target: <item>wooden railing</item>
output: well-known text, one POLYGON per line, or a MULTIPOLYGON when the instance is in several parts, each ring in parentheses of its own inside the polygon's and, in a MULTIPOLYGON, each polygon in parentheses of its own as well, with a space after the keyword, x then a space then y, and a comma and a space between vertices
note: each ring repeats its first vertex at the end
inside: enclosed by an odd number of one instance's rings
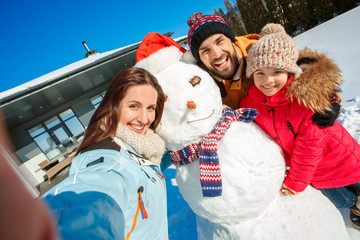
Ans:
POLYGON ((37 172, 41 170, 45 170, 48 180, 50 180, 54 176, 60 171, 71 164, 71 162, 75 155, 78 147, 79 147, 79 143, 61 154, 55 159, 51 161, 45 160, 38 164, 40 168, 35 172, 37 172), (67 155, 66 159, 59 161, 59 159, 63 157, 63 156, 67 155))

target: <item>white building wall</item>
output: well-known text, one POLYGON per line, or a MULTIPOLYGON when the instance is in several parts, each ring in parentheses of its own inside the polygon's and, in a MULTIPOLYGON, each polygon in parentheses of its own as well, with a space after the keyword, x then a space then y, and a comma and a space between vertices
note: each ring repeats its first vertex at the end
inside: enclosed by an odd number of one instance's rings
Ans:
POLYGON ((47 174, 42 170, 36 171, 40 168, 38 164, 43 161, 48 159, 46 157, 37 146, 34 142, 33 143, 17 151, 16 150, 16 154, 20 159, 24 160, 25 159, 29 159, 19 166, 20 170, 26 178, 31 185, 35 187, 39 184, 44 181, 44 176, 47 174))

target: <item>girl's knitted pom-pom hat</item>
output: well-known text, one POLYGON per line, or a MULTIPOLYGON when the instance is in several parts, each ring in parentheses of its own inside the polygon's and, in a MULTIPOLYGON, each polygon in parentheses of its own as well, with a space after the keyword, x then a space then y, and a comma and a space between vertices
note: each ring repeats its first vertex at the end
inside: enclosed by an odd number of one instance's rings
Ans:
POLYGON ((259 68, 267 67, 281 69, 294 74, 296 77, 300 75, 302 71, 297 65, 296 62, 299 56, 299 52, 295 42, 286 32, 282 25, 278 24, 271 23, 264 26, 260 34, 259 40, 255 43, 252 46, 247 57, 247 65, 246 76, 249 77, 259 68))

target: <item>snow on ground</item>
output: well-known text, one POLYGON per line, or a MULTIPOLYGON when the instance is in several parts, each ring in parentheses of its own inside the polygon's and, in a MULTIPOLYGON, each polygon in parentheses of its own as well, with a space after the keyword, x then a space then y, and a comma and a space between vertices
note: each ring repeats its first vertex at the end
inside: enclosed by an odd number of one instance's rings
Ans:
MULTIPOLYGON (((342 109, 338 120, 360 144, 360 83, 357 82, 357 74, 360 64, 360 49, 357 44, 360 39, 360 7, 357 7, 318 26, 296 37, 295 40, 300 49, 305 47, 325 53, 333 59, 339 66, 343 73, 344 82, 342 86, 342 92, 340 95, 342 99, 342 109)), ((170 240, 197 239, 196 222, 196 217, 179 192, 175 178, 175 167, 173 166, 163 172, 167 179, 168 203, 169 236, 170 240)), ((360 239, 360 231, 355 229, 350 222, 347 210, 342 211, 350 236, 351 240, 360 239)))

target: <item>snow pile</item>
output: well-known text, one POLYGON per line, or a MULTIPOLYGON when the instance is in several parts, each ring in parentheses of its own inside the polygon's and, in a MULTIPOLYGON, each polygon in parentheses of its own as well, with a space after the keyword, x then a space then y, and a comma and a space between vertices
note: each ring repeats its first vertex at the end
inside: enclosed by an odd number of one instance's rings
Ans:
POLYGON ((305 47, 322 52, 332 58, 341 70, 344 81, 341 87, 343 91, 339 94, 344 102, 359 96, 360 90, 360 85, 358 82, 359 77, 358 71, 360 63, 359 53, 360 54, 359 42, 360 36, 360 7, 357 7, 322 24, 295 37, 294 39, 299 49, 305 48, 305 47))
POLYGON ((359 144, 360 142, 360 97, 358 96, 359 97, 354 97, 354 98, 345 102, 342 102, 342 107, 340 116, 339 116, 338 120, 347 130, 356 140, 359 144))

